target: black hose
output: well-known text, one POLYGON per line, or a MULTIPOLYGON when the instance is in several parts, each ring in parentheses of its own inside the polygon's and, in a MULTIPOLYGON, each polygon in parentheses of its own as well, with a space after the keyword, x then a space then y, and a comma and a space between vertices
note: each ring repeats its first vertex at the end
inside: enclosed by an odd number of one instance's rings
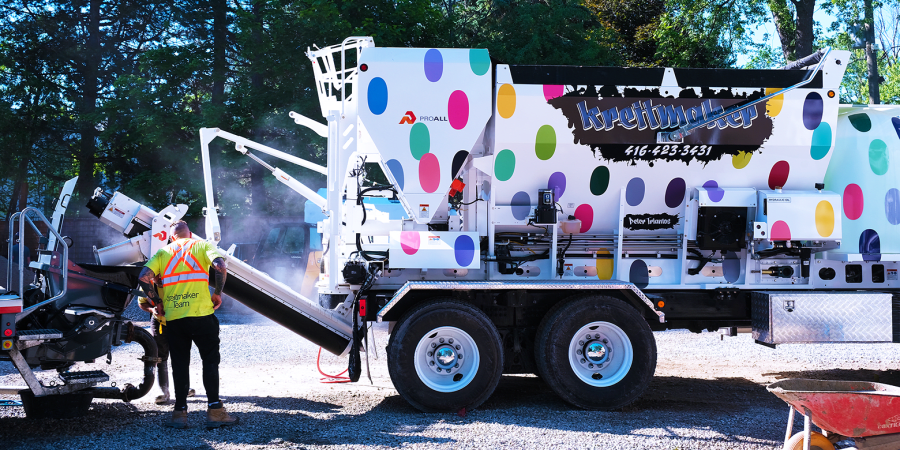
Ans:
POLYGON ((144 350, 144 355, 141 359, 144 363, 144 371, 143 380, 137 388, 129 382, 120 390, 113 388, 95 388, 90 390, 93 396, 99 398, 117 398, 126 402, 143 397, 150 391, 154 384, 155 380, 155 369, 159 361, 158 354, 158 349, 155 341, 151 334, 145 329, 135 326, 130 322, 123 326, 123 334, 127 334, 124 339, 126 343, 133 341, 141 345, 144 350))

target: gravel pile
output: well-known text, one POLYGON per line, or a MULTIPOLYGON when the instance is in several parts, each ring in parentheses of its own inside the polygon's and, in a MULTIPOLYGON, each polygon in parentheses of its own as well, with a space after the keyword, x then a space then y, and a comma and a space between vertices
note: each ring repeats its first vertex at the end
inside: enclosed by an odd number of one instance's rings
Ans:
MULTIPOLYGON (((619 412, 576 411, 558 399, 542 381, 533 376, 504 376, 493 396, 480 409, 465 414, 422 414, 405 403, 392 387, 385 363, 386 325, 375 327, 378 359, 371 353, 372 384, 365 375, 357 384, 322 384, 316 368, 317 347, 259 315, 220 313, 222 336, 221 392, 227 408, 243 422, 236 427, 209 431, 204 428, 205 400, 196 350, 190 378, 199 395, 189 401, 190 430, 173 430, 161 427, 172 406, 156 406, 152 400, 159 392, 156 387, 145 397, 129 404, 110 400, 95 400, 89 413, 83 418, 35 421, 25 419, 22 407, 0 407, 0 435, 4 448, 69 449, 395 448, 540 448, 665 449, 780 449, 789 407, 765 390, 765 384, 786 377, 873 380, 900 385, 900 374, 894 371, 900 353, 892 345, 783 345, 774 350, 754 344, 749 334, 721 340, 717 333, 692 334, 678 331, 656 333, 660 359, 654 381, 641 400, 619 412)), ((105 370, 118 385, 139 380, 138 345, 126 345, 116 350, 111 367, 101 361, 83 368, 105 370)), ((321 362, 323 371, 336 374, 346 368, 346 359, 323 353, 321 362)), ((0 385, 24 384, 10 363, 0 363, 0 385)))

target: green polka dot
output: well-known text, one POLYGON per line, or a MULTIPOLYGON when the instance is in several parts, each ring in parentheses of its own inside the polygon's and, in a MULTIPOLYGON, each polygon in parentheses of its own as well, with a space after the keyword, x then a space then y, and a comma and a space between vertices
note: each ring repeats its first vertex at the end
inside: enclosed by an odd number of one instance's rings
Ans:
POLYGON ((885 142, 879 139, 876 139, 871 142, 869 149, 869 161, 872 171, 877 175, 883 175, 887 172, 889 165, 889 158, 885 142))
POLYGON ((814 131, 812 135, 811 146, 811 157, 815 160, 821 160, 827 155, 830 150, 832 143, 832 131, 830 125, 826 122, 823 121, 814 131))
POLYGON ((410 150, 413 156, 416 160, 420 160, 422 156, 430 151, 430 134, 428 128, 424 123, 418 122, 411 127, 409 139, 410 150))
POLYGON ((497 154, 494 164, 494 171, 496 179, 500 181, 508 181, 512 176, 515 169, 515 153, 508 149, 504 149, 497 154))
POLYGON ((592 194, 598 196, 604 194, 609 186, 610 174, 608 167, 604 166, 597 166, 592 173, 590 180, 590 190, 592 194))
POLYGON ((486 74, 489 70, 491 65, 488 51, 485 49, 470 49, 469 54, 469 60, 471 69, 473 73, 479 76, 486 74))
POLYGON ((852 125, 855 129, 861 132, 866 132, 870 131, 871 127, 871 121, 869 117, 866 113, 859 113, 848 116, 848 118, 852 125))
POLYGON ((539 128, 536 136, 535 151, 538 158, 542 160, 549 160, 555 152, 556 142, 556 134, 554 128, 549 125, 544 125, 539 128))

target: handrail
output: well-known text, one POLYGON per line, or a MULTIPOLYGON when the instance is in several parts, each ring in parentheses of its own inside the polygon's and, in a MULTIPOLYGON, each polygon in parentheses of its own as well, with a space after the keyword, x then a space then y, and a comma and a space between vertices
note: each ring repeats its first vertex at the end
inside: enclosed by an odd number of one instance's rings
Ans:
POLYGON ((773 98, 786 92, 808 84, 815 76, 821 68, 832 48, 828 46, 822 53, 821 58, 812 72, 808 74, 806 78, 798 83, 765 96, 744 105, 727 109, 720 113, 709 117, 705 120, 683 126, 671 132, 659 132, 657 135, 657 143, 680 143, 684 138, 696 129, 705 126, 726 116, 732 114, 773 98))
MULTIPOLYGON (((48 229, 57 239, 57 243, 63 242, 62 248, 63 252, 61 261, 62 288, 59 294, 49 299, 34 305, 24 310, 16 315, 16 322, 26 317, 39 308, 56 300, 64 296, 67 291, 68 261, 68 246, 64 244, 63 238, 41 212, 37 209, 33 207, 27 207, 18 214, 25 219, 19 221, 20 236, 24 236, 25 222, 28 221, 30 225, 36 229, 32 220, 28 215, 29 211, 35 213, 39 219, 48 225, 48 229)), ((24 244, 19 249, 20 253, 19 257, 20 271, 19 269, 20 287, 24 285, 24 244)), ((24 297, 24 293, 19 294, 24 297)))

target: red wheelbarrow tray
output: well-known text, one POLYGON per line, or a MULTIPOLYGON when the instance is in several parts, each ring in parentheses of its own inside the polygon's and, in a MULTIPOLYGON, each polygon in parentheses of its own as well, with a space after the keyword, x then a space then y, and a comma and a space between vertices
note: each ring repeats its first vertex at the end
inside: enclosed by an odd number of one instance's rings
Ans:
POLYGON ((849 437, 862 437, 900 433, 900 387, 872 382, 850 381, 837 381, 802 379, 787 379, 768 385, 767 389, 801 413, 809 416, 812 423, 826 431, 849 437))

